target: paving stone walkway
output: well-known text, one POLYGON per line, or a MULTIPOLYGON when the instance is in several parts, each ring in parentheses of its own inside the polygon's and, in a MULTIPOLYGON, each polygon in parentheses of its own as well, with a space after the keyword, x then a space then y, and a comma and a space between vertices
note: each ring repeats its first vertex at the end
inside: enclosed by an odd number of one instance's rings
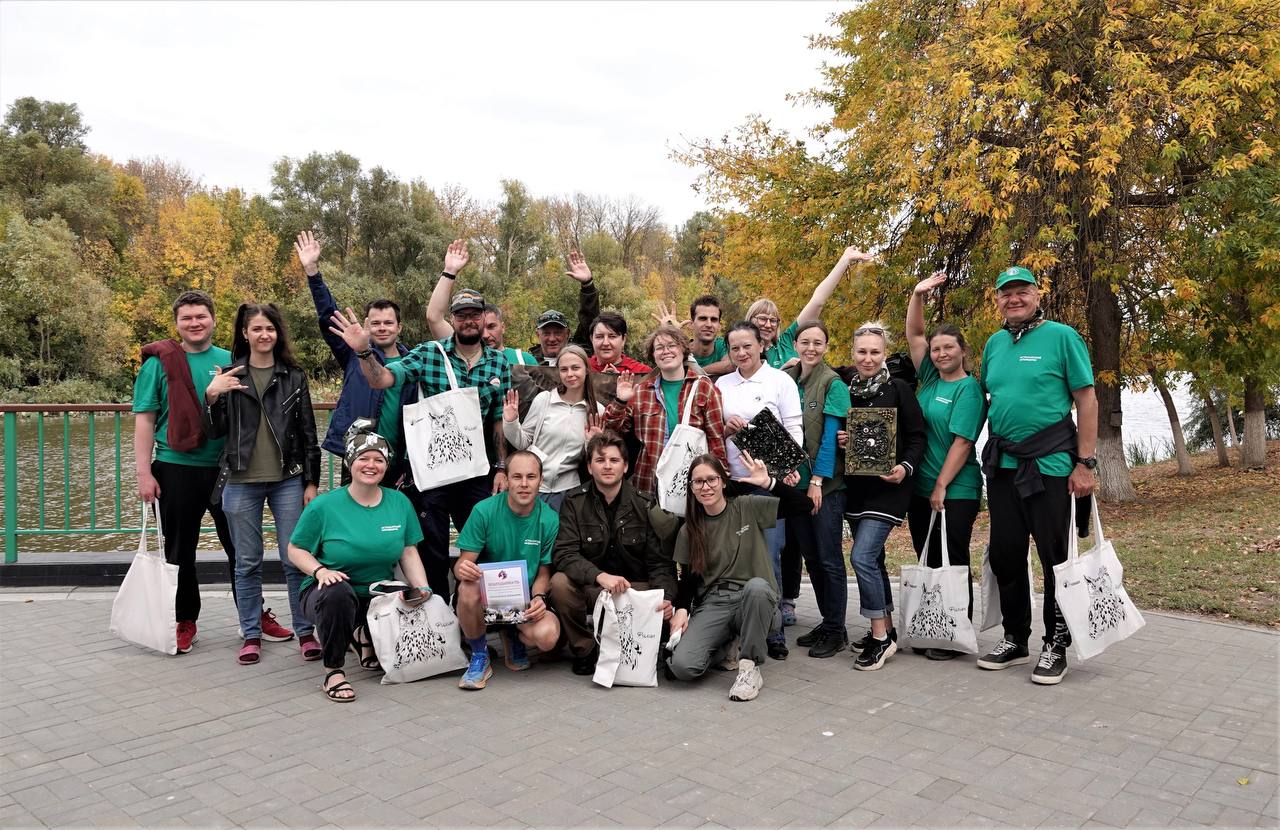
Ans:
MULTIPOLYGON (((383 686, 357 667, 351 675, 360 697, 355 704, 333 705, 319 692, 320 664, 303 664, 293 643, 266 644, 261 665, 236 666, 236 622, 225 593, 207 596, 197 648, 189 655, 165 658, 122 644, 107 633, 111 593, 38 594, 0 593, 0 826, 197 826, 378 827, 417 825, 777 827, 784 826, 1277 826, 1277 705, 1280 634, 1149 612, 1145 630, 1097 658, 1072 665, 1060 687, 1035 687, 1027 667, 996 673, 976 670, 972 657, 943 664, 901 653, 875 674, 851 671, 851 654, 815 661, 796 648, 786 663, 767 662, 762 697, 748 704, 727 700, 732 675, 715 673, 699 684, 606 690, 570 673, 567 662, 546 663, 518 676, 498 666, 487 690, 465 694, 450 676, 404 686, 383 686)), ((817 620, 810 595, 805 595, 792 639, 817 620)))

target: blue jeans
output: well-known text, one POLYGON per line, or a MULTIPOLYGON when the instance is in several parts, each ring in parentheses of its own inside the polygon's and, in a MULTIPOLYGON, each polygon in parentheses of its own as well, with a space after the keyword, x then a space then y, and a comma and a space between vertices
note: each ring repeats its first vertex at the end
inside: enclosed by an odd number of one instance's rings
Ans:
POLYGON ((303 509, 304 480, 301 475, 274 483, 227 483, 222 494, 222 503, 236 551, 235 579, 238 614, 243 635, 246 639, 261 637, 261 616, 263 608, 261 566, 264 555, 262 526, 264 503, 270 506, 276 527, 279 554, 287 584, 292 626, 299 638, 311 634, 314 626, 302 613, 299 594, 304 575, 289 561, 287 551, 288 543, 303 509))
POLYGON ((842 518, 845 505, 845 490, 838 490, 824 497, 817 514, 799 518, 793 517, 787 521, 788 540, 793 549, 800 551, 809 574, 817 605, 822 617, 822 628, 844 633, 847 607, 847 581, 843 555, 842 518))
POLYGON ((858 520, 849 519, 849 524, 853 542, 850 558, 858 584, 861 616, 870 619, 888 618, 892 628, 892 596, 889 577, 885 562, 885 542, 894 525, 882 520, 866 518, 858 520))

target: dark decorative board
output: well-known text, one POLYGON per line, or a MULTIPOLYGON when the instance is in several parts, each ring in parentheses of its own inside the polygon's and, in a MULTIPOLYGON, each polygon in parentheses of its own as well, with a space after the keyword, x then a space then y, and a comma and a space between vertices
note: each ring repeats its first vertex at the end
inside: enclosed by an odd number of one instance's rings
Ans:
POLYGON ((896 431, 897 409, 890 407, 872 407, 868 408, 850 408, 847 417, 848 442, 845 449, 846 465, 846 475, 888 475, 896 464, 896 431))
POLYGON ((805 453, 777 419, 767 406, 754 416, 746 427, 730 438, 740 450, 765 463, 770 475, 780 478, 797 469, 807 460, 805 453))

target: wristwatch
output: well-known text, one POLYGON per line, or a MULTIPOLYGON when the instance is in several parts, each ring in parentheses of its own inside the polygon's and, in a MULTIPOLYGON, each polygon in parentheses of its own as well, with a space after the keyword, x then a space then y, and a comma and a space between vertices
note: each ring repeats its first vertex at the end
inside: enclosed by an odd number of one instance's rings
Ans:
POLYGON ((1088 469, 1092 470, 1096 470, 1098 463, 1097 459, 1096 456, 1084 457, 1077 457, 1077 463, 1084 466, 1088 469))

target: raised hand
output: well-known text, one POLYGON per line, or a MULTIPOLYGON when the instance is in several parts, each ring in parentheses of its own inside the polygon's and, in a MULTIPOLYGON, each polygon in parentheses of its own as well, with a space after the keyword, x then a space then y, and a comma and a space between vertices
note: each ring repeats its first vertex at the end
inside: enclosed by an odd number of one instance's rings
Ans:
POLYGON ((318 266, 321 250, 321 246, 310 231, 303 231, 298 234, 294 245, 295 251, 306 275, 313 276, 319 272, 318 266))
POLYGON ((748 476, 735 479, 743 483, 750 484, 768 490, 771 477, 764 462, 755 459, 748 453, 744 451, 741 455, 741 460, 748 470, 748 476))
POLYGON ((634 379, 634 373, 629 370, 621 372, 617 380, 616 385, 615 396, 620 403, 627 403, 634 397, 636 390, 636 383, 634 379))
POLYGON ((946 272, 942 270, 937 270, 926 279, 919 282, 913 290, 913 294, 920 295, 926 295, 946 282, 947 278, 946 272))
POLYGON ((841 258, 850 263, 858 262, 863 263, 872 262, 876 260, 875 256, 859 249, 855 246, 848 246, 845 250, 841 258))
POLYGON ((466 240, 456 239, 447 248, 444 260, 444 272, 455 276, 469 263, 469 252, 466 240))
POLYGON ((566 275, 574 279, 584 285, 592 279, 592 274, 583 255, 577 251, 571 251, 568 258, 569 266, 566 275))
POLYGON ((224 372, 220 367, 215 367, 215 377, 209 382, 205 392, 206 401, 212 403, 225 392, 232 391, 247 391, 248 387, 244 385, 239 375, 245 371, 245 366, 234 366, 224 372))
POLYGON ((658 301, 658 311, 651 316, 657 325, 670 325, 679 328, 692 328, 692 320, 678 321, 676 311, 676 306, 674 302, 668 307, 664 302, 658 301))
POLYGON ((584 437, 586 441, 590 441, 594 436, 599 434, 603 431, 604 425, 604 421, 603 416, 597 413, 588 415, 584 430, 584 437))
POLYGON ((513 388, 509 390, 505 397, 503 408, 503 421, 513 423, 517 421, 519 416, 519 392, 513 388))
POLYGON ((342 337, 344 341, 353 351, 360 352, 370 349, 370 332, 349 306, 344 312, 338 311, 331 316, 330 331, 342 337))

